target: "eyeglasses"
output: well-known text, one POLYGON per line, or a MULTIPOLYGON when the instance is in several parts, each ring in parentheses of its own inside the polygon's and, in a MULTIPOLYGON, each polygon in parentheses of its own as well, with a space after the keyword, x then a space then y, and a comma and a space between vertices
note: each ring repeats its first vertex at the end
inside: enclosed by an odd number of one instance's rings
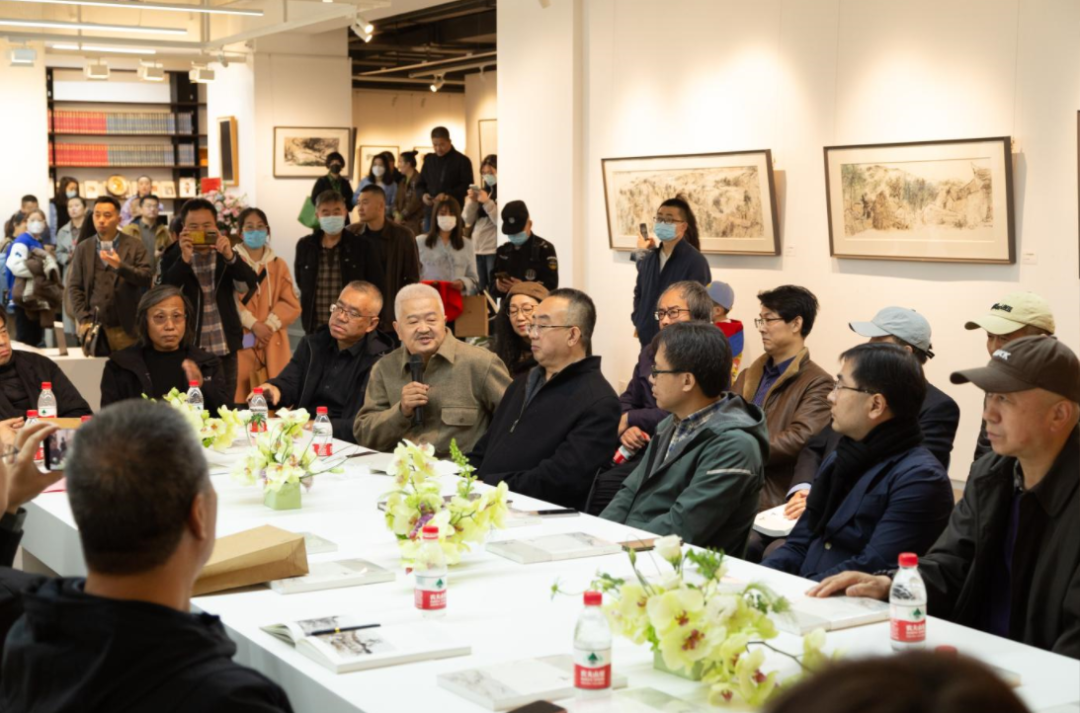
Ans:
POLYGON ((681 313, 683 312, 690 313, 690 309, 688 309, 674 307, 667 310, 659 309, 653 313, 658 322, 666 317, 672 320, 678 320, 681 313))
POLYGON ((686 222, 685 220, 681 220, 673 217, 668 217, 656 215, 654 219, 654 223, 661 223, 671 225, 673 224, 686 222))
POLYGON ((538 338, 541 335, 541 330, 550 329, 560 329, 558 328, 570 329, 574 328, 574 325, 542 325, 534 322, 528 328, 527 333, 531 335, 535 334, 538 338))
POLYGON ((358 320, 366 317, 369 318, 374 316, 363 315, 363 314, 339 302, 331 305, 330 310, 331 316, 339 315, 340 316, 347 320, 358 320))
POLYGON ((531 317, 534 314, 536 307, 535 305, 524 305, 519 308, 517 307, 510 307, 507 314, 511 317, 515 317, 520 313, 527 317, 531 317))
POLYGON ((163 326, 170 321, 174 324, 182 324, 186 322, 186 315, 182 313, 174 313, 170 315, 163 313, 158 313, 151 315, 151 321, 158 326, 163 326))
POLYGON ((778 321, 787 321, 780 317, 767 317, 765 318, 755 318, 754 321, 755 328, 761 329, 765 324, 778 321))
POLYGON ((674 374, 685 373, 685 370, 665 370, 659 369, 654 365, 650 370, 650 377, 655 380, 656 377, 661 374, 674 374))
POLYGON ((871 390, 855 387, 851 387, 842 385, 838 380, 834 385, 833 393, 838 392, 842 390, 848 390, 852 391, 866 394, 871 395, 878 393, 871 390))

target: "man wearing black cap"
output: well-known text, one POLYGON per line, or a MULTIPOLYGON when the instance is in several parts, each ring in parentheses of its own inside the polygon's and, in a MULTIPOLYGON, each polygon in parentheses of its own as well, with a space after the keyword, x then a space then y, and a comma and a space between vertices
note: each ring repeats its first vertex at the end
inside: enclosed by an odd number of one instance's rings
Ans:
POLYGON ((514 284, 525 281, 541 282, 550 292, 558 288, 558 265, 555 246, 532 232, 532 224, 526 204, 522 201, 516 200, 506 204, 502 211, 502 231, 510 241, 497 248, 493 270, 488 283, 495 286, 490 290, 493 297, 502 299, 514 284))
MULTIPOLYGON (((972 382, 987 392, 983 415, 993 452, 973 463, 964 493, 944 532, 918 566, 927 588, 929 612, 951 621, 1074 658, 1080 658, 1080 461, 1080 362, 1070 349, 1052 337, 1019 338, 994 351, 988 366, 953 373, 953 383, 972 382)), ((889 576, 847 572, 828 578, 807 593, 823 597, 837 593, 886 599, 890 585, 889 576)))

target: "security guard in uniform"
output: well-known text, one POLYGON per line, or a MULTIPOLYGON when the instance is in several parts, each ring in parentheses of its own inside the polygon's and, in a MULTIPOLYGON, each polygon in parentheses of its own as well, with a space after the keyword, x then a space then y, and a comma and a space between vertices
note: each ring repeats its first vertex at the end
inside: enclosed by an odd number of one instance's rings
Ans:
POLYGON ((506 204, 502 211, 502 232, 508 236, 509 242, 497 247, 494 264, 489 282, 491 296, 501 300, 516 282, 541 282, 550 292, 558 287, 558 265, 555 246, 532 232, 532 224, 526 204, 522 201, 516 200, 506 204))

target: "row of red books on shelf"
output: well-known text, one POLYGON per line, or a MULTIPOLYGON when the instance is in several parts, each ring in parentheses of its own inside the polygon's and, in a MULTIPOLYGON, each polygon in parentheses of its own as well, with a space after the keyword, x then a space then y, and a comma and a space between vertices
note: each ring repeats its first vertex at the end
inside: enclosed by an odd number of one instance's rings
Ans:
MULTIPOLYGON (((176 157, 171 144, 132 145, 126 144, 95 144, 49 143, 49 163, 54 166, 89 167, 160 166, 171 166, 176 164, 176 157)), ((182 152, 180 165, 194 165, 194 151, 182 152)))
POLYGON ((193 112, 170 113, 166 112, 120 112, 49 110, 49 126, 52 133, 107 134, 124 134, 189 135, 194 133, 193 112))

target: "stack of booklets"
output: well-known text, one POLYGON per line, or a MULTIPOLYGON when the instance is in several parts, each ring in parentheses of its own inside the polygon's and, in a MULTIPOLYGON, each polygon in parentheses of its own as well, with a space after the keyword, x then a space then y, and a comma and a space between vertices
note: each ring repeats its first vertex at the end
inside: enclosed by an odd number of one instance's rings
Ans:
MULTIPOLYGON (((504 663, 447 673, 436 677, 439 686, 492 711, 504 711, 537 701, 551 701, 575 696, 572 654, 549 656, 504 663)), ((628 686, 626 677, 613 672, 612 677, 613 688, 619 689, 628 686)))
POLYGON ((451 635, 439 625, 431 621, 385 626, 364 622, 352 616, 339 615, 304 620, 262 627, 269 634, 295 647, 297 651, 336 673, 341 673, 399 665, 420 661, 470 655, 472 646, 451 635))
POLYGON ((837 596, 826 598, 802 597, 791 600, 791 612, 775 617, 777 628, 783 631, 797 635, 803 635, 819 628, 829 631, 844 629, 887 621, 890 617, 890 603, 868 598, 837 596))
POLYGON ((530 564, 615 554, 622 551, 621 545, 581 532, 551 535, 528 539, 518 539, 487 542, 486 550, 521 564, 530 564))
POLYGON ((309 563, 309 574, 301 576, 267 582, 269 587, 280 594, 291 594, 380 583, 394 581, 395 573, 362 559, 348 559, 328 562, 309 563))

